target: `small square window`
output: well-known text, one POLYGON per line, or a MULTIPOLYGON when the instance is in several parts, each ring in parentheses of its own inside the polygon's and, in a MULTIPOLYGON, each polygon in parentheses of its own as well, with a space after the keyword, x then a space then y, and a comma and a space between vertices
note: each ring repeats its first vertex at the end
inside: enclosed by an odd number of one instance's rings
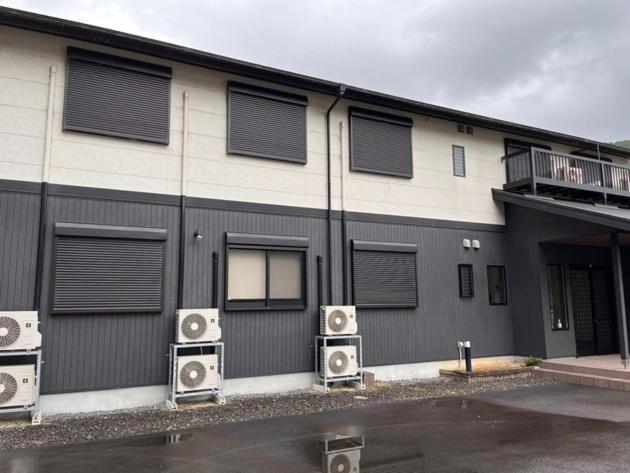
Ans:
POLYGON ((473 266, 469 264, 458 264, 459 285, 460 297, 463 298, 473 298, 474 296, 473 266))
POLYGON ((505 269, 505 266, 487 266, 487 279, 489 299, 489 305, 507 305, 507 293, 505 269))

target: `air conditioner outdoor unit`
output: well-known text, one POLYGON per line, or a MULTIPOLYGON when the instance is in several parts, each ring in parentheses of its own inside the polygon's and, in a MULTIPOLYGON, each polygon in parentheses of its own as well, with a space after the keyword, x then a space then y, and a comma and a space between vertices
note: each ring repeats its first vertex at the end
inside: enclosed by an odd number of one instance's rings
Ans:
POLYGON ((0 313, 0 351, 25 350, 35 349, 41 347, 42 337, 38 330, 38 313, 35 311, 4 311, 0 313))
POLYGON ((218 341, 221 337, 221 329, 219 325, 219 314, 218 309, 181 309, 176 312, 177 326, 177 332, 176 343, 197 343, 218 341))
POLYGON ((353 450, 349 450, 337 453, 333 453, 327 454, 322 466, 323 473, 336 473, 340 472, 349 473, 359 473, 361 453, 360 449, 355 449, 353 450))
POLYGON ((35 365, 12 365, 10 366, 0 366, 0 409, 14 407, 24 407, 33 405, 35 401, 35 365))
POLYGON ((356 310, 355 306, 321 306, 320 311, 320 333, 323 335, 352 335, 357 333, 358 328, 356 318, 356 310))
POLYGON ((180 356, 177 359, 177 393, 195 391, 202 391, 206 390, 219 389, 218 357, 215 353, 208 355, 180 356))
POLYGON ((326 374, 326 378, 345 377, 357 375, 359 370, 357 358, 357 347, 352 345, 346 345, 342 346, 327 346, 326 358, 324 355, 324 347, 320 347, 320 374, 326 374))

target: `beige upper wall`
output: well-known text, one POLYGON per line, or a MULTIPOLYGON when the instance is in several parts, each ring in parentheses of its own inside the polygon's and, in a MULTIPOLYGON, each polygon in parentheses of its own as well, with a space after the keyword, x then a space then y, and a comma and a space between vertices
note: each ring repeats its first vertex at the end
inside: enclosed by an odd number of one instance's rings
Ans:
MULTIPOLYGON (((49 73, 50 66, 57 66, 52 135, 50 183, 172 194, 180 194, 183 106, 183 92, 189 92, 188 175, 188 196, 317 208, 326 208, 326 162, 325 111, 332 102, 332 97, 308 93, 307 124, 308 163, 304 165, 242 156, 228 156, 226 152, 226 82, 233 80, 265 85, 261 82, 109 48, 7 27, 0 27, 0 178, 41 182, 44 150, 49 73), (70 45, 172 66, 170 144, 166 146, 62 130, 66 48, 70 45)), ((345 209, 352 211, 500 224, 504 222, 502 206, 493 201, 490 189, 504 184, 504 134, 478 128, 473 135, 457 133, 455 123, 407 114, 414 121, 412 130, 414 175, 412 179, 383 176, 349 171, 347 103, 342 100, 332 115, 331 146, 333 165, 333 207, 341 208, 341 162, 343 158, 343 181, 345 209), (452 176, 452 144, 465 146, 467 177, 452 176)), ((572 151, 564 146, 552 145, 558 151, 572 151)), ((303 93, 294 89, 272 86, 277 89, 303 93)))

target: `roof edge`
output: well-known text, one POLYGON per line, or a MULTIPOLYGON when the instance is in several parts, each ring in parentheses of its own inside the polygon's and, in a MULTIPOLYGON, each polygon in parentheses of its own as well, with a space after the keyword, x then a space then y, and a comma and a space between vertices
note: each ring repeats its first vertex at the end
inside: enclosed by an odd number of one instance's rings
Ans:
MULTIPOLYGON (((605 215, 602 213, 581 208, 572 207, 554 199, 544 200, 540 198, 529 197, 525 195, 497 189, 492 189, 493 198, 504 203, 521 206, 535 210, 540 211, 597 224, 619 230, 630 231, 630 218, 628 219, 612 215, 605 215)), ((630 210, 628 212, 630 217, 630 210)))
MULTIPOLYGON (((0 25, 8 26, 98 44, 186 64, 197 66, 259 80, 333 96, 337 96, 343 84, 227 57, 140 36, 46 15, 0 6, 0 25)), ((595 149, 598 145, 602 153, 626 158, 630 158, 630 150, 611 144, 498 119, 391 95, 353 86, 345 86, 344 98, 359 102, 475 126, 529 138, 539 139, 586 149, 595 149)))

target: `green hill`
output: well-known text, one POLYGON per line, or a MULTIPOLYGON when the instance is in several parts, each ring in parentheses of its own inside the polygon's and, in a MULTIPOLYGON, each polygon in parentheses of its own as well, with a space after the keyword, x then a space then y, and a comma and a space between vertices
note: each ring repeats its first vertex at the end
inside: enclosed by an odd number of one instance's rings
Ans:
POLYGON ((630 148, 630 140, 622 140, 612 143, 615 145, 627 148, 630 148))

